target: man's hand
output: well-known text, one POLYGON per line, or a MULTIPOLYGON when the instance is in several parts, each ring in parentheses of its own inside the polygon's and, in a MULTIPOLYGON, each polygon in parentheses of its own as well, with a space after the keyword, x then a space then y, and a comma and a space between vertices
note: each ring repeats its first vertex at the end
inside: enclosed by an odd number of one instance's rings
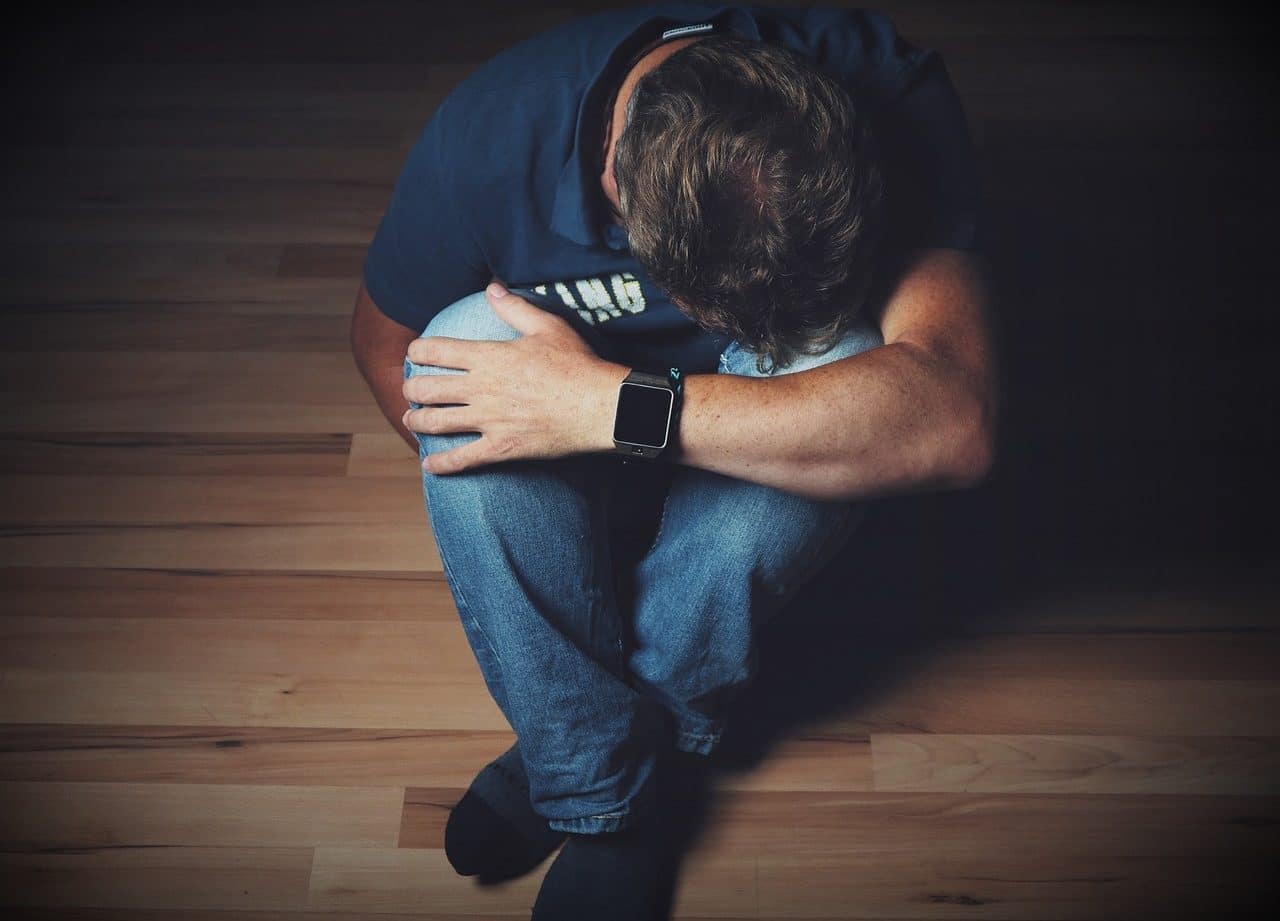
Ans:
POLYGON ((618 386, 631 369, 600 358, 569 323, 494 284, 487 289, 490 304, 501 319, 523 335, 510 341, 479 341, 436 336, 414 339, 407 348, 409 362, 463 370, 462 374, 419 375, 404 380, 403 396, 424 407, 406 411, 403 422, 410 431, 427 434, 479 432, 481 437, 459 447, 429 456, 423 467, 436 475, 453 473, 491 463, 521 459, 548 459, 576 453, 613 450, 612 429, 618 386))

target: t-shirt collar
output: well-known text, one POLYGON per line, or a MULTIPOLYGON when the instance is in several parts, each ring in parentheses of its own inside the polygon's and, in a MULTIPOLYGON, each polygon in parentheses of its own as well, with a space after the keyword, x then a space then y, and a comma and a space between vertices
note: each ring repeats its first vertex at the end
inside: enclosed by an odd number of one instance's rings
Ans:
MULTIPOLYGON (((628 248, 625 233, 613 224, 601 229, 595 226, 586 202, 595 198, 600 176, 595 174, 596 156, 589 149, 593 135, 588 103, 600 93, 602 79, 614 57, 611 53, 604 66, 592 78, 580 101, 577 113, 573 148, 559 176, 551 214, 551 229, 562 237, 584 246, 603 244, 616 251, 628 248)), ((660 15, 655 14, 640 22, 620 45, 629 44, 629 39, 639 33, 648 32, 663 24, 670 28, 707 22, 715 24, 715 32, 729 31, 759 40, 762 36, 749 7, 727 5, 706 7, 690 4, 673 4, 660 15)))

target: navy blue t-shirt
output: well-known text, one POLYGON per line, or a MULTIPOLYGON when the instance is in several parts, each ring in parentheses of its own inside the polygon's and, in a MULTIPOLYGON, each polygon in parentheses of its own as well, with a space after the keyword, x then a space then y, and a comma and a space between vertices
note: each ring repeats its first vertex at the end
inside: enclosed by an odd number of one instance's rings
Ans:
POLYGON ((632 55, 669 29, 700 24, 791 47, 837 77, 869 111, 884 157, 889 193, 891 234, 900 246, 976 248, 980 193, 974 157, 961 105, 937 53, 908 45, 881 14, 845 9, 714 5, 684 2, 646 5, 601 12, 561 24, 501 52, 467 76, 434 111, 408 157, 364 263, 364 282, 372 301, 392 320, 421 333, 435 314, 461 297, 483 290, 492 275, 503 279, 515 293, 568 319, 603 357, 638 367, 662 368, 674 363, 691 373, 714 373, 728 338, 699 327, 668 300, 630 255, 624 230, 611 222, 598 176, 606 97, 617 86, 632 55))

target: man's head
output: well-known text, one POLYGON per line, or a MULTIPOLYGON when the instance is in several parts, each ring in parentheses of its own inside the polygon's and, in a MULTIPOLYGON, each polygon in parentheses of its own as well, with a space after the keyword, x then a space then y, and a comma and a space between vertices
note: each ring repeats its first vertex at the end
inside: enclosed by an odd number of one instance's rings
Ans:
POLYGON ((856 321, 868 293, 882 220, 884 188, 874 142, 865 116, 838 82, 791 49, 734 35, 713 35, 678 50, 639 78, 626 103, 625 127, 613 146, 612 177, 633 257, 682 310, 704 328, 727 334, 755 352, 783 367, 799 352, 822 352, 856 321))

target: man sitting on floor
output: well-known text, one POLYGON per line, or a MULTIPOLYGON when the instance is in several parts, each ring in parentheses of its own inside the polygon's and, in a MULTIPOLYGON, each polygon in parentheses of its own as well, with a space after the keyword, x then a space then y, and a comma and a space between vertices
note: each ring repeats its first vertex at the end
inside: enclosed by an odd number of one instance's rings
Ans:
POLYGON ((499 879, 529 871, 564 841, 538 895, 534 918, 649 918, 654 912, 656 764, 668 746, 700 759, 719 745, 729 703, 755 675, 755 630, 826 563, 858 521, 867 496, 975 484, 991 465, 996 388, 978 246, 979 187, 962 109, 937 54, 908 45, 882 15, 850 10, 670 3, 614 10, 568 22, 502 52, 464 79, 437 109, 411 152, 369 252, 351 329, 354 354, 382 410, 420 455, 428 516, 462 623, 488 688, 517 735, 517 744, 481 771, 450 817, 445 849, 458 872, 499 879), (619 454, 634 464, 675 465, 654 541, 637 565, 629 618, 617 593, 605 533, 617 488, 627 488, 619 454))

